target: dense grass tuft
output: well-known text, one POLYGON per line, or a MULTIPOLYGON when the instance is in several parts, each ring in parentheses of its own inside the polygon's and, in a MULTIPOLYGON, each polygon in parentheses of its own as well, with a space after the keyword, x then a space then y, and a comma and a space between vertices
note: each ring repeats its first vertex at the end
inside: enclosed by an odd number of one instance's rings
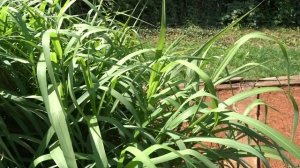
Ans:
MULTIPOLYGON (((1 79, 0 86, 0 130, 0 167, 119 167, 215 167, 228 165, 248 166, 244 158, 251 157, 258 157, 265 166, 269 167, 268 158, 282 160, 286 165, 293 166, 288 155, 300 159, 300 148, 278 132, 259 121, 233 111, 230 106, 246 98, 265 92, 284 92, 279 88, 263 88, 250 90, 236 95, 224 101, 219 100, 215 86, 260 65, 258 64, 246 64, 237 69, 230 69, 230 64, 243 44, 253 38, 271 41, 278 43, 289 75, 289 58, 283 45, 262 33, 257 32, 248 34, 242 37, 228 48, 226 53, 216 62, 216 66, 209 75, 203 70, 210 59, 208 53, 215 49, 214 44, 238 22, 236 22, 220 32, 191 54, 183 56, 175 56, 177 44, 176 40, 170 47, 165 45, 166 28, 165 1, 162 1, 162 18, 159 42, 156 48, 144 48, 134 28, 115 20, 116 16, 104 11, 109 11, 104 3, 94 4, 86 0, 81 1, 91 9, 85 14, 79 16, 71 14, 78 2, 74 0, 61 1, 22 0, 18 1, 2 1, 0 9, 0 75, 1 79), (246 137, 250 141, 242 142, 240 137, 246 137), (207 144, 216 144, 215 149, 207 144), (200 83, 204 83, 204 87, 199 88, 200 83)), ((298 116, 296 103, 294 103, 296 120, 298 116)), ((287 95, 294 100, 288 91, 287 95)), ((295 121, 294 128, 299 124, 295 121)))

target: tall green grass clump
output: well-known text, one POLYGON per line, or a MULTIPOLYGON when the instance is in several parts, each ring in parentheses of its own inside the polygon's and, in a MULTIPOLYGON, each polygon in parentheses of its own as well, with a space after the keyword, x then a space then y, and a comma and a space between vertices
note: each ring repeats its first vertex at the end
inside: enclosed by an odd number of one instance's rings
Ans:
MULTIPOLYGON (((264 103, 256 100, 242 115, 234 111, 230 106, 246 98, 266 92, 284 92, 279 88, 270 87, 250 90, 236 95, 224 101, 219 99, 215 86, 259 65, 251 63, 238 68, 231 72, 226 71, 228 65, 243 44, 254 38, 277 41, 261 33, 251 33, 241 38, 225 52, 212 76, 208 76, 202 66, 209 56, 207 54, 213 44, 235 25, 238 21, 219 33, 188 57, 175 57, 172 52, 178 44, 177 40, 170 47, 165 47, 166 17, 164 0, 162 2, 162 20, 160 38, 157 48, 145 49, 139 42, 139 37, 133 27, 128 26, 129 21, 122 24, 115 19, 118 14, 131 15, 121 12, 109 13, 109 4, 102 0, 95 4, 87 0, 82 0, 81 5, 90 9, 86 14, 77 14, 73 11, 78 8, 78 1, 72 0, 61 1, 57 0, 20 0, 16 1, 2 1, 0 5, 0 77, 0 108, 0 167, 97 167, 101 168, 110 167, 202 167, 249 166, 245 158, 257 157, 266 167, 270 167, 269 159, 281 160, 288 166, 295 166, 289 156, 300 159, 300 148, 292 143, 293 137, 289 139, 270 127, 248 116, 247 110, 264 103), (240 140, 246 138, 247 142, 240 140), (199 84, 205 85, 199 88, 199 84)), ((298 108, 292 96, 287 92, 294 105, 295 117, 293 136, 298 123, 298 108)), ((284 46, 279 43, 288 64, 288 59, 284 46)))

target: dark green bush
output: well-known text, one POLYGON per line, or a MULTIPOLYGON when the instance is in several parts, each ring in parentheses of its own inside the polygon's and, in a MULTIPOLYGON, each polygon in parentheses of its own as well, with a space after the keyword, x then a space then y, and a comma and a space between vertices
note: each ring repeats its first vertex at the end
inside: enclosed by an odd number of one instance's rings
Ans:
MULTIPOLYGON (((261 0, 225 0, 221 1, 215 0, 206 1, 196 0, 167 0, 167 15, 169 16, 167 21, 169 25, 174 26, 193 24, 199 25, 204 27, 211 26, 218 26, 227 25, 238 18, 261 2, 261 0)), ((253 27, 272 26, 291 26, 295 27, 300 25, 300 1, 284 0, 266 0, 261 5, 253 14, 241 22, 241 25, 253 27)), ((160 10, 161 2, 157 1, 141 0, 140 5, 147 4, 142 16, 142 19, 156 26, 160 19, 160 10)), ((119 10, 121 11, 133 9, 135 5, 140 1, 138 0, 121 0, 114 4, 114 10, 119 10)), ((138 15, 138 10, 135 14, 138 15)))

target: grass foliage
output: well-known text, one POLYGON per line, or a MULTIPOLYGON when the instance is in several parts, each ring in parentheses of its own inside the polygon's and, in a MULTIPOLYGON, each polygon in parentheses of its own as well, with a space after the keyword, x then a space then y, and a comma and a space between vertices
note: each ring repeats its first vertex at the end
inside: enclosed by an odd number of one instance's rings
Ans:
MULTIPOLYGON (((70 15, 76 0, 58 1, 27 0, 9 1, 3 0, 0 5, 0 74, 1 78, 0 89, 0 130, 0 167, 100 167, 128 167, 203 167, 248 166, 246 157, 258 157, 266 167, 270 167, 269 159, 282 160, 287 166, 295 166, 288 156, 300 159, 300 148, 291 142, 292 138, 285 137, 275 130, 261 122, 232 110, 230 106, 249 97, 266 92, 284 92, 279 88, 262 88, 250 90, 221 101, 218 96, 215 86, 260 65, 249 63, 227 73, 227 67, 241 46, 249 40, 255 38, 278 42, 288 67, 289 60, 284 45, 260 32, 251 33, 241 38, 226 51, 211 75, 207 75, 203 69, 212 45, 234 26, 237 22, 220 32, 192 54, 185 57, 175 57, 173 53, 178 41, 166 48, 165 43, 166 29, 165 0, 162 1, 162 20, 159 44, 154 48, 144 48, 139 41, 139 37, 134 28, 114 20, 116 16, 105 12, 108 6, 102 1, 96 4, 83 0, 91 9, 86 15, 70 15), (199 88, 199 83, 204 83, 204 87, 199 88)), ((295 111, 294 134, 298 123, 298 108, 292 96, 287 92, 293 103, 295 111)), ((254 108, 253 104, 248 108, 254 108)))
MULTIPOLYGON (((255 39, 249 41, 242 46, 236 54, 233 60, 229 63, 228 68, 229 70, 233 70, 247 63, 259 63, 264 66, 250 70, 240 76, 248 80, 254 80, 266 77, 281 76, 286 76, 285 60, 282 56, 282 51, 275 42, 255 39)), ((300 66, 300 50, 298 46, 300 46, 300 29, 275 28, 269 29, 259 29, 259 30, 239 28, 235 27, 235 28, 223 35, 221 39, 216 42, 211 48, 208 53, 210 61, 205 61, 203 68, 209 75, 216 68, 217 64, 215 64, 225 53, 223 52, 227 49, 236 41, 241 37, 254 31, 260 31, 276 39, 280 39, 286 46, 286 48, 290 61, 290 67, 291 75, 299 75, 300 71, 298 67, 300 66)), ((174 41, 180 37, 179 43, 176 48, 172 51, 172 55, 180 57, 187 56, 194 52, 198 47, 202 45, 214 35, 220 31, 220 29, 204 29, 198 26, 188 26, 190 27, 168 28, 167 32, 166 45, 170 45, 174 41)), ((156 46, 156 42, 158 41, 158 31, 155 29, 140 29, 141 39, 142 43, 146 46, 156 46)))

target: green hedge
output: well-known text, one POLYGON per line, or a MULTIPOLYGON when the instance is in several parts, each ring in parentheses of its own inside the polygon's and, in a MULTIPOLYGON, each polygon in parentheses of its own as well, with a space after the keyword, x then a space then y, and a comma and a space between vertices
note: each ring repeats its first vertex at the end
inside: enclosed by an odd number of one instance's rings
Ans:
MULTIPOLYGON (((261 0, 205 0, 167 0, 167 6, 168 24, 171 26, 179 26, 193 24, 199 25, 204 27, 207 26, 218 26, 227 25, 251 9, 261 2, 261 0)), ((292 0, 265 0, 257 10, 241 23, 244 26, 258 27, 265 26, 300 26, 300 1, 292 0)), ((142 16, 142 19, 156 26, 160 19, 160 11, 161 1, 145 0, 140 0, 142 1, 135 13, 136 17, 146 2, 147 4, 142 16)), ((114 10, 123 11, 133 9, 139 0, 119 0, 113 4, 114 6, 114 10)))

